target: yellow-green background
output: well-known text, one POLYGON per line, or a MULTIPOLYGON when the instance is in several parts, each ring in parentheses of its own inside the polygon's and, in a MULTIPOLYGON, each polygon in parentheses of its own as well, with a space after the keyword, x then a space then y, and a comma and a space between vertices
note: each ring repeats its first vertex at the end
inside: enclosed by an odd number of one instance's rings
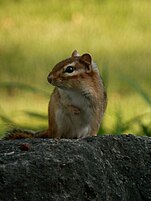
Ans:
POLYGON ((74 49, 77 49, 81 54, 87 52, 91 54, 94 60, 98 65, 103 76, 108 93, 108 107, 103 124, 103 133, 128 133, 143 134, 145 128, 149 134, 151 119, 151 101, 150 97, 151 73, 151 0, 129 0, 125 1, 117 0, 36 0, 0 0, 0 129, 2 134, 7 129, 15 126, 19 127, 39 129, 47 127, 47 107, 49 99, 49 95, 53 88, 47 82, 47 75, 54 65, 61 60, 69 57, 74 49))

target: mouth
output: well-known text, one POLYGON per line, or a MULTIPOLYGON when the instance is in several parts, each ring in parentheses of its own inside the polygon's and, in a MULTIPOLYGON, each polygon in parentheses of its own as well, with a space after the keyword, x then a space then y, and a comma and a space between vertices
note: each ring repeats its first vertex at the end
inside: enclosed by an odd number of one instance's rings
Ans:
POLYGON ((52 77, 53 76, 49 75, 48 74, 47 79, 50 84, 52 84, 52 80, 53 82, 52 78, 52 77))
POLYGON ((53 79, 49 76, 48 75, 47 79, 50 84, 56 87, 61 88, 63 87, 60 81, 57 81, 53 79))

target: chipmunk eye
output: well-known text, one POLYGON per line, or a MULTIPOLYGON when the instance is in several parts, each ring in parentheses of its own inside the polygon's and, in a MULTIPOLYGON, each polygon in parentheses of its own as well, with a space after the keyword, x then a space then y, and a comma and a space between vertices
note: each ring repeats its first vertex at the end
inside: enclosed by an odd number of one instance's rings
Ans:
POLYGON ((74 67, 73 66, 69 66, 65 69, 65 73, 72 73, 74 71, 74 67))

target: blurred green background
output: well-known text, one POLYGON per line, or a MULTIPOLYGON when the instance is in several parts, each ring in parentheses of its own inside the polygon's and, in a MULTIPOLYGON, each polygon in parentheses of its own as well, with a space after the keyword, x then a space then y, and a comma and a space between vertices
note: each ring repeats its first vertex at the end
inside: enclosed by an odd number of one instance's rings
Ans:
POLYGON ((6 130, 14 127, 18 127, 39 130, 47 127, 47 108, 50 94, 54 88, 47 83, 47 75, 55 64, 61 60, 69 57, 75 48, 82 54, 86 52, 90 53, 99 67, 105 83, 108 94, 108 106, 102 126, 99 133, 115 134, 124 133, 134 133, 138 135, 151 135, 151 98, 150 94, 151 78, 151 0, 129 0, 125 1, 117 0, 88 0, 63 0, 0 0, 0 133, 3 134, 6 130))

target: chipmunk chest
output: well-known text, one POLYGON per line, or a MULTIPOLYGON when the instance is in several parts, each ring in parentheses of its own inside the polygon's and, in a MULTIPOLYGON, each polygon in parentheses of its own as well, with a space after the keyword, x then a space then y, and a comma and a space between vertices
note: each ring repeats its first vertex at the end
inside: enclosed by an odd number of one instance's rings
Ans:
POLYGON ((74 110, 76 115, 76 110, 78 114, 78 109, 80 113, 81 112, 86 110, 86 112, 89 108, 88 107, 88 101, 86 99, 81 93, 70 90, 61 90, 60 92, 61 98, 61 102, 64 108, 70 111, 74 113, 74 110))
POLYGON ((61 96, 61 103, 59 108, 58 109, 57 116, 59 120, 64 119, 62 120, 69 119, 69 123, 71 121, 77 124, 78 125, 85 124, 89 124, 91 120, 92 116, 92 108, 91 108, 88 100, 81 94, 77 92, 73 91, 64 91, 62 89, 60 94, 61 96))
POLYGON ((58 130, 59 133, 64 136, 70 134, 70 137, 74 138, 75 137, 83 137, 88 135, 91 129, 90 128, 90 123, 92 119, 92 110, 90 106, 89 108, 88 100, 86 100, 86 98, 79 93, 71 91, 61 91, 60 95, 61 101, 60 99, 60 104, 55 114, 58 130))

